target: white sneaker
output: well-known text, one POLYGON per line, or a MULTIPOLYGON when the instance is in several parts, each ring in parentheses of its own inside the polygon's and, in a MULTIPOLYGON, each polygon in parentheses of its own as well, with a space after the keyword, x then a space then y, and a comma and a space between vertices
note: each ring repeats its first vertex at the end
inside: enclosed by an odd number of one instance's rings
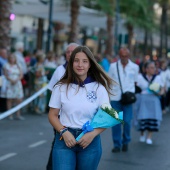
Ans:
POLYGON ((146 144, 152 145, 153 143, 151 139, 146 139, 146 144))
POLYGON ((24 120, 26 119, 22 116, 19 116, 15 118, 18 120, 24 120))
POLYGON ((9 120, 13 120, 13 117, 9 116, 8 118, 9 120))
POLYGON ((145 135, 141 136, 140 135, 139 141, 141 142, 145 142, 146 138, 145 139, 145 135))

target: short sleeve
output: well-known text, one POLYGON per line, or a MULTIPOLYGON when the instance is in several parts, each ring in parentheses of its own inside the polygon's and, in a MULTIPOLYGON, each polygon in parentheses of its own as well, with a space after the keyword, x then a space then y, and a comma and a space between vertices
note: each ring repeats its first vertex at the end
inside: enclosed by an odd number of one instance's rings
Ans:
POLYGON ((61 107, 61 92, 60 87, 62 87, 58 85, 54 87, 52 91, 51 97, 49 103, 49 107, 53 108, 57 108, 60 109, 61 107))
POLYGON ((139 71, 139 67, 140 66, 136 65, 135 72, 135 82, 139 81, 138 80, 139 71))
POLYGON ((162 87, 164 87, 164 82, 162 80, 160 75, 156 76, 156 77, 154 81, 156 83, 157 83, 162 87))
POLYGON ((115 71, 114 70, 114 66, 113 62, 110 66, 108 73, 108 74, 112 79, 116 78, 114 76, 115 71))
POLYGON ((58 75, 57 71, 58 73, 57 69, 56 69, 52 76, 52 77, 48 85, 48 89, 52 91, 53 87, 57 82, 58 80, 57 79, 58 75))
POLYGON ((105 103, 110 103, 109 96, 109 95, 104 86, 100 85, 100 86, 97 91, 98 98, 99 102, 99 106, 100 106, 105 103))

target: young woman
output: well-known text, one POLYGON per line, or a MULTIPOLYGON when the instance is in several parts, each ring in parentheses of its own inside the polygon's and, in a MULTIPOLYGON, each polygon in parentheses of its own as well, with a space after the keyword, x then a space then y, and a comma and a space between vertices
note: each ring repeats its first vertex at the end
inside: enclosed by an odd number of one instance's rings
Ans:
MULTIPOLYGON (((8 110, 12 108, 14 105, 19 104, 22 102, 23 94, 23 89, 22 85, 21 80, 23 76, 20 66, 18 65, 16 61, 16 57, 15 54, 12 54, 8 57, 8 61, 6 65, 5 66, 5 74, 7 81, 6 93, 7 103, 7 108, 8 110)), ((16 118, 20 120, 24 120, 24 117, 21 116, 20 111, 19 109, 16 114, 17 114, 17 116, 16 118)), ((10 121, 11 120, 13 120, 13 116, 9 116, 10 121)))
POLYGON ((93 55, 89 49, 85 46, 78 46, 72 53, 67 67, 66 72, 63 77, 55 86, 53 90, 49 105, 50 106, 49 119, 50 122, 57 132, 55 141, 53 149, 53 170, 76 170, 96 170, 100 160, 102 151, 101 148, 100 136, 99 134, 104 131, 104 129, 98 128, 91 132, 86 133, 77 143, 75 138, 82 132, 81 128, 87 121, 91 121, 100 106, 104 103, 109 103, 109 97, 111 84, 113 83, 112 79, 105 73, 95 60, 93 55), (60 111, 60 120, 58 117, 60 111))

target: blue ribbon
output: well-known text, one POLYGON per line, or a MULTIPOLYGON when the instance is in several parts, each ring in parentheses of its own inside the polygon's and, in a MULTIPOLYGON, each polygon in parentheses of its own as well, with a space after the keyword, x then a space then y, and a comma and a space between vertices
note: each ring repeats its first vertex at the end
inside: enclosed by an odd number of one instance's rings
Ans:
POLYGON ((82 129, 84 134, 88 132, 90 132, 94 130, 92 126, 91 126, 89 121, 88 121, 83 125, 82 129))

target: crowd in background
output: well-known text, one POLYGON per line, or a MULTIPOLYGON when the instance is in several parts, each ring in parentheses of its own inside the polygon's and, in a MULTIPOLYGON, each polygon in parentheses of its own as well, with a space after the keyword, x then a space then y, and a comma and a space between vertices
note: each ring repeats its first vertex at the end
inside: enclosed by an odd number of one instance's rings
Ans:
MULTIPOLYGON (((38 91, 47 84, 56 68, 60 65, 65 63, 65 59, 64 55, 59 56, 61 57, 56 57, 55 53, 51 52, 51 51, 46 54, 41 50, 37 50, 32 54, 24 50, 24 44, 21 42, 17 42, 15 46, 15 51, 12 53, 8 53, 6 49, 0 49, 0 104, 1 102, 0 111, 1 113, 6 111, 20 103, 25 99, 29 97, 33 94, 38 91)), ((47 97, 48 95, 46 91, 45 93, 40 95, 39 97, 34 100, 32 104, 34 109, 32 111, 38 114, 42 114, 46 112, 47 103, 48 101, 47 97)), ((20 110, 16 114, 16 119, 23 120, 25 119, 21 115, 20 110)), ((15 119, 12 115, 8 117, 11 120, 15 119)))
MULTIPOLYGON (((0 82, 1 86, 0 99, 1 101, 0 112, 3 112, 22 102, 22 100, 30 96, 39 90, 47 84, 51 78, 53 73, 58 66, 65 63, 65 54, 58 56, 52 51, 48 52, 47 54, 41 50, 37 50, 33 53, 27 52, 29 51, 24 51, 24 44, 21 42, 17 42, 15 48, 15 52, 8 54, 6 49, 0 49, 0 70, 1 80, 0 82)), ((154 62, 156 67, 155 74, 159 74, 161 76, 164 87, 165 92, 160 97, 162 108, 163 113, 169 112, 170 98, 170 64, 167 58, 163 60, 155 60, 154 62)), ((46 92, 38 97, 33 103, 35 113, 40 114, 45 113, 47 108, 49 95, 51 95, 46 92)), ((96 54, 95 57, 97 61, 106 72, 110 71, 109 70, 110 64, 115 62, 119 59, 111 56, 102 54, 96 54)), ((140 73, 145 73, 144 66, 148 60, 152 60, 147 56, 142 59, 143 60, 136 59, 136 64, 138 64, 140 69, 140 73)), ((18 110, 17 117, 19 119, 24 119, 18 110)), ((13 119, 12 115, 9 119, 13 119)))

